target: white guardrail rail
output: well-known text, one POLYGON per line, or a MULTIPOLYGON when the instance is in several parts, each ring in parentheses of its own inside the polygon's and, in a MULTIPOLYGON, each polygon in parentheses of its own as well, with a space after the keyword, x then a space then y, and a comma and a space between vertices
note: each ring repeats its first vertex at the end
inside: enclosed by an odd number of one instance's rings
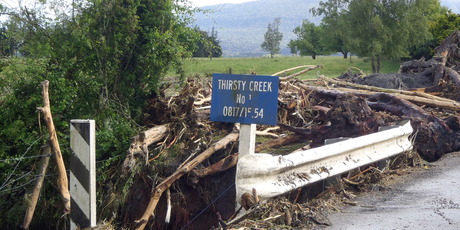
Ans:
POLYGON ((263 153, 247 154, 241 157, 238 162, 237 167, 236 179, 237 201, 240 202, 241 195, 247 192, 251 194, 253 188, 256 190, 257 194, 262 201, 288 192, 311 183, 325 179, 354 169, 368 164, 382 160, 412 149, 412 144, 408 137, 414 132, 409 121, 404 121, 401 125, 393 127, 385 127, 378 132, 315 148, 304 151, 295 152, 282 156, 277 156, 263 153))

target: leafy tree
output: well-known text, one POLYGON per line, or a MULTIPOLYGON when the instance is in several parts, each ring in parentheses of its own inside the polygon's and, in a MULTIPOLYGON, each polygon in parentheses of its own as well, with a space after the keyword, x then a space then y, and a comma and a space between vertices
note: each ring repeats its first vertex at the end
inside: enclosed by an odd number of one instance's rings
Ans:
POLYGON ((436 46, 440 44, 445 38, 452 34, 455 30, 459 30, 460 28, 460 14, 452 13, 450 10, 444 9, 444 11, 438 19, 434 22, 430 28, 430 30, 433 35, 434 42, 436 46))
POLYGON ((197 27, 195 30, 201 35, 201 39, 198 41, 197 45, 197 49, 193 52, 193 57, 208 57, 211 59, 214 57, 221 57, 222 55, 222 49, 220 45, 220 41, 218 39, 217 35, 217 31, 215 31, 213 27, 210 36, 209 33, 205 31, 200 31, 197 27))
POLYGON ((310 55, 315 60, 317 55, 324 54, 324 49, 320 41, 322 30, 322 28, 307 20, 304 20, 301 26, 295 27, 294 32, 297 36, 297 40, 291 40, 288 45, 292 51, 296 51, 294 53, 300 52, 300 56, 305 56, 310 55))
POLYGON ((342 12, 345 20, 353 28, 347 35, 351 51, 361 56, 367 56, 371 58, 373 72, 379 72, 382 59, 394 58, 407 55, 409 47, 422 43, 430 39, 430 34, 427 26, 440 10, 440 5, 438 0, 414 0, 416 1, 400 0, 389 1, 383 0, 354 0, 349 3, 347 10, 342 12))
POLYGON ((453 13, 447 8, 443 8, 441 14, 438 19, 429 25, 430 31, 434 38, 422 44, 416 46, 412 46, 410 50, 410 54, 411 58, 415 59, 419 59, 423 57, 426 58, 430 58, 433 56, 434 50, 441 42, 453 32, 460 28, 460 15, 453 13))
POLYGON ((281 18, 276 18, 271 24, 270 22, 267 28, 267 31, 264 36, 264 41, 261 45, 261 48, 269 52, 270 52, 271 58, 273 58, 275 54, 277 54, 281 52, 280 44, 283 37, 283 34, 279 31, 279 27, 281 22, 281 18))
POLYGON ((325 51, 330 52, 338 52, 342 53, 343 57, 346 59, 349 52, 348 42, 347 39, 349 39, 347 36, 349 30, 351 29, 343 16, 342 12, 347 9, 349 1, 345 0, 329 0, 324 2, 322 0, 319 4, 319 7, 310 9, 310 12, 315 16, 323 16, 321 24, 322 32, 322 36, 320 37, 321 43, 325 51))

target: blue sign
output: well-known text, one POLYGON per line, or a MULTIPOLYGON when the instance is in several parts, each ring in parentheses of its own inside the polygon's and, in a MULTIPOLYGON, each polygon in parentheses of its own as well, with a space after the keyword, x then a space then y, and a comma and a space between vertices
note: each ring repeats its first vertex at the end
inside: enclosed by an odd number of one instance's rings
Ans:
POLYGON ((249 124, 256 124, 277 125, 277 120, 278 98, 279 78, 274 76, 240 75, 222 74, 213 74, 212 89, 211 114, 210 117, 212 121, 249 124))

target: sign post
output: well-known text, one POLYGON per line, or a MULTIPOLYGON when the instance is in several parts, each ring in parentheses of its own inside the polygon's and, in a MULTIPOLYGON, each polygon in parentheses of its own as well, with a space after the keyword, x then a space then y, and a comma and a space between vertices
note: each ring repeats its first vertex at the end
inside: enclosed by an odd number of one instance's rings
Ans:
POLYGON ((277 121, 277 109, 279 82, 279 78, 272 76, 242 75, 220 74, 213 74, 213 86, 211 108, 211 120, 216 121, 234 123, 241 123, 240 132, 239 152, 240 156, 248 154, 253 154, 255 150, 256 124, 276 125, 277 121))
POLYGON ((70 162, 70 179, 71 211, 71 218, 70 229, 73 230, 96 226, 96 177, 95 124, 95 120, 71 120, 70 129, 70 147, 72 151, 70 162))

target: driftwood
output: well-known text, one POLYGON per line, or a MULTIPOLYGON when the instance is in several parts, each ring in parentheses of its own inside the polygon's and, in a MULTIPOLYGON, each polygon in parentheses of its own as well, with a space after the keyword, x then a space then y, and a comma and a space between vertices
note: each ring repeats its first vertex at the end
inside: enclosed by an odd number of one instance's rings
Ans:
POLYGON ((317 65, 312 67, 306 68, 307 69, 301 71, 285 77, 280 77, 280 81, 287 81, 291 79, 301 75, 312 70, 320 68, 324 68, 323 67, 322 65, 317 65))
POLYGON ((389 112, 410 120, 412 125, 416 131, 414 144, 416 149, 423 158, 429 161, 435 161, 445 154, 454 151, 458 151, 460 146, 459 139, 460 133, 458 128, 460 127, 458 118, 454 117, 443 120, 433 115, 426 112, 419 107, 411 103, 391 95, 381 93, 374 95, 369 98, 369 106, 374 109, 389 112))
POLYGON ((256 145, 255 152, 260 152, 264 150, 265 149, 273 148, 287 145, 293 143, 301 141, 303 139, 305 139, 301 136, 296 134, 291 134, 275 139, 263 144, 256 145))
POLYGON ((144 229, 149 219, 154 215, 156 207, 158 203, 163 192, 167 190, 176 180, 180 178, 184 175, 189 172, 203 161, 211 156, 215 152, 223 148, 228 144, 237 140, 240 134, 236 133, 230 133, 225 137, 212 145, 206 150, 183 166, 177 169, 176 172, 171 175, 158 185, 156 187, 153 192, 152 196, 148 205, 144 213, 140 219, 136 221, 137 225, 135 229, 140 230, 144 229))
POLYGON ((40 193, 46 173, 49 162, 49 159, 51 155, 51 149, 49 145, 45 145, 42 149, 42 155, 41 159, 39 172, 37 180, 36 180, 34 188, 31 195, 29 204, 21 227, 24 229, 28 229, 33 217, 36 206, 40 193))
POLYGON ((460 107, 460 103, 458 103, 455 101, 445 98, 432 95, 427 93, 416 91, 412 91, 400 90, 384 88, 373 86, 357 84, 339 80, 327 78, 323 76, 320 76, 317 78, 323 81, 331 83, 336 85, 349 86, 356 89, 360 89, 377 92, 381 92, 395 94, 399 94, 411 96, 415 96, 422 97, 438 101, 444 101, 449 102, 460 107))
POLYGON ((49 95, 48 91, 49 87, 49 82, 50 81, 46 80, 42 82, 42 87, 43 101, 44 107, 38 107, 37 110, 41 111, 44 117, 45 122, 49 133, 49 138, 52 149, 53 150, 57 166, 58 174, 58 185, 64 206, 64 210, 67 215, 70 211, 70 194, 68 188, 68 183, 67 174, 64 163, 60 147, 58 141, 54 124, 52 117, 50 106, 49 95))
POLYGON ((272 76, 277 76, 288 72, 291 71, 302 68, 311 68, 316 66, 314 65, 301 65, 303 66, 299 66, 295 67, 280 71, 276 73, 272 74, 272 76))
POLYGON ((308 91, 312 98, 331 104, 332 108, 326 112, 326 119, 331 124, 323 125, 319 125, 311 128, 295 127, 279 124, 282 128, 292 131, 312 140, 312 146, 322 145, 322 141, 327 138, 346 137, 352 137, 366 134, 377 131, 378 127, 398 120, 409 119, 416 132, 414 145, 421 156, 428 161, 433 161, 438 159, 446 153, 459 150, 460 144, 458 140, 460 124, 458 118, 454 117, 450 117, 444 120, 430 113, 425 112, 422 108, 402 98, 411 96, 398 94, 378 93, 366 94, 359 92, 346 92, 335 89, 331 90, 322 88, 308 86, 300 84, 301 87, 308 91), (379 111, 384 112, 389 115, 380 114, 379 111))
POLYGON ((133 168, 136 163, 136 156, 140 155, 144 155, 147 163, 148 159, 149 152, 148 147, 153 144, 163 139, 167 135, 169 130, 170 124, 164 124, 157 126, 153 127, 145 131, 134 137, 132 141, 128 150, 127 155, 123 164, 123 171, 125 175, 128 172, 133 168))
POLYGON ((200 178, 201 178, 225 171, 236 166, 238 161, 238 154, 233 154, 228 156, 214 164, 208 167, 200 169, 193 169, 189 174, 189 181, 192 181, 192 183, 196 184, 200 178))
MULTIPOLYGON (((405 94, 397 93, 387 93, 394 96, 411 102, 420 105, 430 106, 430 107, 447 109, 456 111, 460 111, 460 103, 449 99, 441 100, 430 99, 425 97, 413 96, 405 94)), ((347 88, 334 88, 337 90, 344 92, 348 92, 355 93, 361 95, 365 95, 370 96, 379 93, 379 92, 360 90, 353 89, 347 88)))

